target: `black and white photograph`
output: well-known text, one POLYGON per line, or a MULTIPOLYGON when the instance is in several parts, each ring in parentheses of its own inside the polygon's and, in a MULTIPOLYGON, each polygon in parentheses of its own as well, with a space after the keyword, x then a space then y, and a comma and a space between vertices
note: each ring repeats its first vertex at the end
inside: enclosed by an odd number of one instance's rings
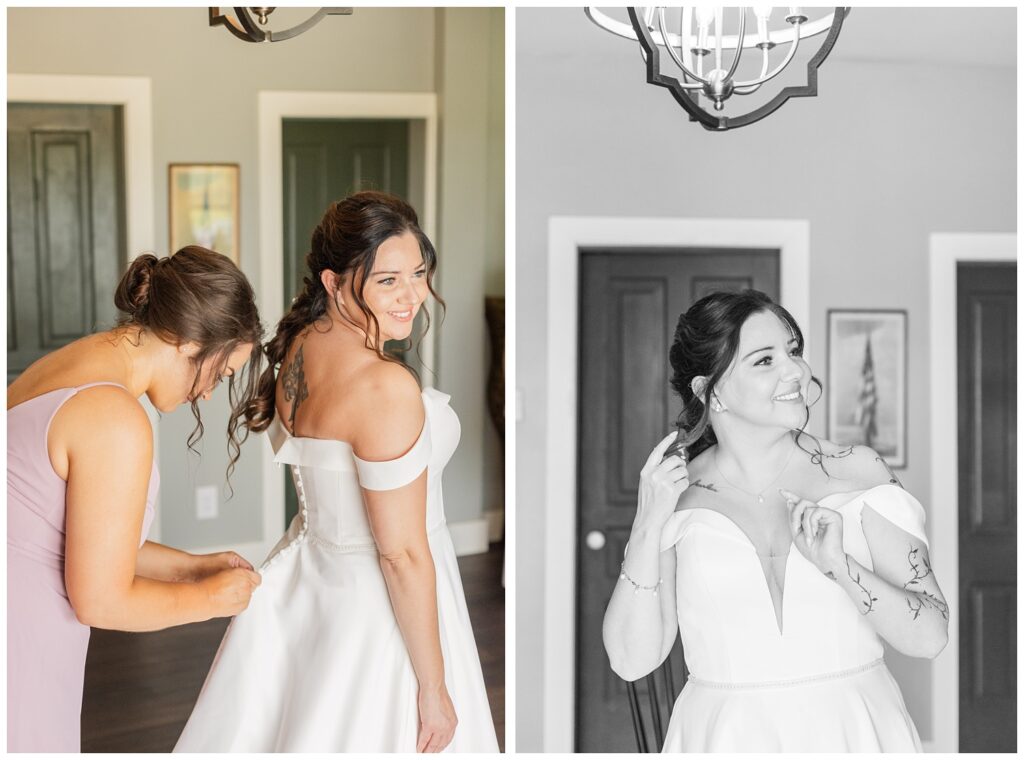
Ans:
POLYGON ((519 8, 516 15, 516 750, 523 752, 1012 752, 1016 750, 1016 430, 1017 8, 691 8, 519 8))

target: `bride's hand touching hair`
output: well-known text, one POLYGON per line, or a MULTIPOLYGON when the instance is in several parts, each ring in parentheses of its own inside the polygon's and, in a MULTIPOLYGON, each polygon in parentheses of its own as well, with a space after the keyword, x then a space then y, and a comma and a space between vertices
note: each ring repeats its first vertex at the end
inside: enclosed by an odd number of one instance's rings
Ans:
POLYGON ((689 485, 688 471, 684 454, 680 453, 665 457, 665 453, 679 433, 674 431, 659 442, 649 456, 641 472, 638 496, 638 507, 634 526, 660 530, 675 511, 679 498, 689 485))

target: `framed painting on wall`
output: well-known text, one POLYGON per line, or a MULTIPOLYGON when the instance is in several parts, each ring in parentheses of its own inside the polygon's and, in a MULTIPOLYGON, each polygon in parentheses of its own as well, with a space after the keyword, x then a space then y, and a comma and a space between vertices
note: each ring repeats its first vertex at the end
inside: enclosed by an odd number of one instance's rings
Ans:
POLYGON ((238 265, 240 225, 239 216, 239 164, 169 164, 169 253, 172 254, 186 245, 198 245, 228 256, 238 265))
POLYGON ((907 466, 906 404, 907 372, 907 312, 903 310, 850 310, 830 309, 828 313, 827 438, 840 445, 866 445, 875 449, 893 469, 907 466))

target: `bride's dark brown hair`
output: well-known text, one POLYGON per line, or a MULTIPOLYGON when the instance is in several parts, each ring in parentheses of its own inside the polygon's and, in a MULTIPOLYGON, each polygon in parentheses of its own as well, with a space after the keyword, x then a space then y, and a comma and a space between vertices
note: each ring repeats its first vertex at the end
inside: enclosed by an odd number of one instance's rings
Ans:
MULTIPOLYGON (((679 317, 669 357, 672 370, 671 385, 684 403, 676 423, 679 433, 665 456, 685 450, 688 462, 717 442, 710 420, 711 396, 715 387, 730 367, 738 349, 741 327, 753 314, 764 312, 772 313, 784 323, 797 343, 796 350, 802 355, 804 348, 804 337, 797 322, 787 310, 761 291, 746 290, 739 292, 717 292, 700 299, 679 317), (690 383, 698 376, 706 377, 707 381, 698 397, 690 383)), ((804 422, 798 432, 797 445, 809 418, 809 407, 804 422)), ((819 387, 819 397, 822 389, 820 381, 812 376, 811 381, 819 387)))
POLYGON ((229 478, 240 455, 240 448, 250 433, 242 421, 255 396, 262 360, 261 344, 263 333, 253 290, 246 277, 228 257, 199 246, 186 246, 171 256, 160 258, 150 253, 143 254, 132 261, 117 287, 114 298, 115 305, 122 312, 117 324, 125 330, 125 339, 134 340, 129 334, 137 328, 136 341, 144 330, 173 345, 196 344, 200 349, 191 359, 195 372, 191 393, 191 409, 197 424, 188 438, 188 445, 193 452, 204 431, 197 397, 203 364, 210 361, 218 374, 222 374, 232 353, 241 345, 252 344, 252 351, 244 367, 228 378, 228 396, 231 409, 227 429, 229 461, 227 472, 229 478))
MULTIPOLYGON (((352 288, 355 304, 367 320, 366 343, 383 360, 401 363, 398 359, 384 352, 379 323, 363 296, 367 273, 372 272, 378 248, 388 239, 409 232, 417 239, 423 258, 428 291, 444 309, 444 302, 433 289, 432 282, 437 263, 435 249, 419 225, 417 214, 409 204, 394 195, 375 191, 363 191, 331 204, 311 236, 311 249, 306 256, 306 274, 303 280, 303 288, 279 323, 274 338, 263 348, 268 364, 259 381, 257 395, 247 412, 248 428, 256 433, 267 428, 275 415, 276 371, 286 356, 293 340, 307 327, 327 313, 329 294, 322 283, 321 274, 325 271, 352 277, 352 288)), ((335 292, 335 306, 342 312, 335 292)), ((430 315, 425 311, 428 329, 430 315)))

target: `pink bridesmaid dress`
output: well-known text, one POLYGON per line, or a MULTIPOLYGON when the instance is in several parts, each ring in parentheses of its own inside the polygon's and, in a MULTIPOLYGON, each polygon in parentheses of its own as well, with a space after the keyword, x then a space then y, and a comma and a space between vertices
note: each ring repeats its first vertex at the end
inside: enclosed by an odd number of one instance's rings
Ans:
MULTIPOLYGON (((115 383, 94 383, 50 391, 11 408, 7 414, 7 560, 7 738, 9 752, 80 752, 80 723, 85 665, 90 629, 78 621, 67 596, 64 580, 66 484, 54 471, 48 455, 47 434, 54 415, 69 398, 90 387, 115 383)), ((144 541, 153 517, 158 478, 155 464, 150 479, 140 545, 144 541)))

